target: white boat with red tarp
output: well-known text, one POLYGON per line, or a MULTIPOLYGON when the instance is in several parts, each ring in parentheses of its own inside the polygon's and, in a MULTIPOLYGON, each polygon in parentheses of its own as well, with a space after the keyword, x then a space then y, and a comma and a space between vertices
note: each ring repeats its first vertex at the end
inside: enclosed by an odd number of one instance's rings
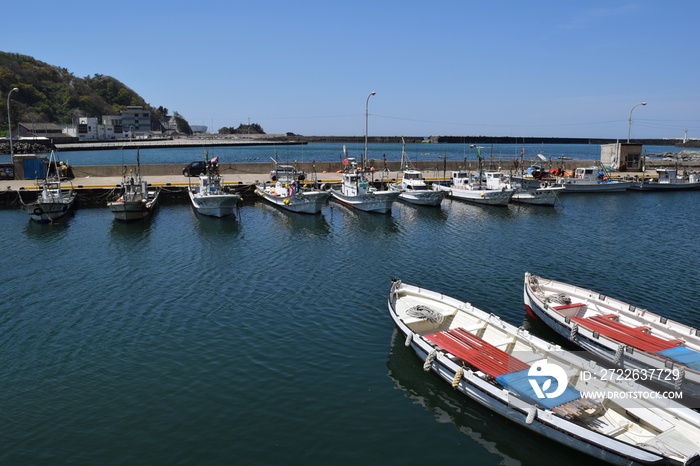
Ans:
POLYGON ((470 304, 420 287, 393 280, 388 299, 389 313, 396 326, 423 363, 424 370, 432 371, 458 391, 518 425, 600 460, 615 464, 660 464, 687 465, 700 463, 700 414, 669 399, 659 400, 651 389, 626 380, 591 361, 567 351, 470 304))
POLYGON ((524 285, 524 304, 528 314, 541 320, 560 335, 580 347, 616 366, 649 375, 665 374, 661 377, 649 376, 649 382, 670 390, 682 390, 685 397, 700 398, 700 330, 680 323, 593 291, 526 273, 524 285))

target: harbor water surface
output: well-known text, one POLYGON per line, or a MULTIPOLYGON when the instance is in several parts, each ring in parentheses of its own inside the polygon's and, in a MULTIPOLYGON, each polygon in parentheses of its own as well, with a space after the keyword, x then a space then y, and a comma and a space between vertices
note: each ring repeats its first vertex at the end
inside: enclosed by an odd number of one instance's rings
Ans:
POLYGON ((127 224, 115 222, 107 207, 84 206, 55 226, 32 223, 23 209, 0 209, 0 235, 3 252, 0 325, 0 462, 4 464, 416 464, 435 463, 510 464, 590 464, 589 458, 527 431, 477 405, 422 368, 419 360, 396 334, 385 307, 391 276, 453 296, 549 338, 545 329, 524 317, 522 290, 525 271, 589 288, 696 327, 700 325, 700 244, 698 237, 700 192, 629 193, 561 196, 562 205, 555 208, 523 207, 492 208, 445 200, 440 208, 419 208, 396 202, 390 215, 362 214, 331 203, 317 217, 287 213, 260 202, 242 205, 234 218, 212 219, 199 216, 185 203, 163 204, 150 221, 127 224))

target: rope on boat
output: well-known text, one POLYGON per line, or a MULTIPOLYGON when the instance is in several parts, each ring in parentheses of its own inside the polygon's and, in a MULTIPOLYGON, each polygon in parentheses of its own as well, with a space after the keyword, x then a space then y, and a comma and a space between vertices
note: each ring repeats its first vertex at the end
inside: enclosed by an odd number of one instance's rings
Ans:
POLYGON ((674 387, 676 391, 680 390, 685 376, 685 370, 683 367, 679 367, 679 375, 674 381, 674 387))
POLYGON ((565 305, 571 304, 571 298, 565 294, 563 293, 555 293, 546 297, 545 302, 552 302, 560 304, 565 305))
POLYGON ((536 417, 537 413, 537 409, 534 405, 529 408, 528 414, 526 420, 527 425, 534 423, 533 422, 536 417))
POLYGON ((464 368, 459 368, 456 372, 452 382, 452 387, 455 388, 458 386, 460 381, 464 374, 464 368))
POLYGON ((619 365, 622 359, 623 354, 625 349, 625 345, 621 344, 617 347, 615 355, 614 362, 617 365, 619 365))
POLYGON ((424 371, 429 371, 433 362, 437 355, 437 350, 433 349, 428 355, 426 359, 423 367, 424 371))
POLYGON ((575 341, 577 336, 578 330, 578 324, 574 322, 571 328, 569 339, 572 341, 575 341))
POLYGON ((416 305, 406 311, 407 315, 414 318, 424 319, 429 321, 434 324, 442 324, 445 316, 439 312, 429 308, 429 307, 422 305, 416 305))

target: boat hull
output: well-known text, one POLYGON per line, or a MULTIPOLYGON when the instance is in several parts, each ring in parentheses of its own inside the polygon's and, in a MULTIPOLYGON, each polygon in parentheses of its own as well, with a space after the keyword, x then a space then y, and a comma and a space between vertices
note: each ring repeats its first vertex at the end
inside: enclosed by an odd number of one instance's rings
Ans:
POLYGON ((107 204, 111 212, 113 213, 116 220, 128 222, 144 219, 151 216, 157 205, 157 201, 160 191, 159 189, 155 191, 149 191, 147 199, 125 201, 121 199, 111 202, 107 204))
POLYGON ((26 210, 33 220, 40 223, 51 223, 55 222, 66 215, 71 211, 76 196, 74 192, 62 193, 60 198, 55 201, 44 201, 40 200, 27 204, 26 210))
POLYGON ((278 207, 292 212, 308 214, 317 214, 321 212, 322 208, 327 202, 330 196, 330 192, 320 191, 308 191, 299 193, 289 196, 278 196, 267 191, 265 189, 259 188, 256 192, 264 199, 268 202, 278 207))
POLYGON ((478 204, 500 206, 507 206, 510 202, 515 192, 513 189, 493 190, 474 190, 457 186, 452 186, 448 187, 444 186, 438 186, 438 190, 447 191, 447 195, 451 198, 478 204))
POLYGON ((429 206, 439 206, 444 198, 447 196, 447 192, 443 191, 416 191, 406 190, 400 192, 398 199, 404 202, 416 205, 429 206))
POLYGON ((563 193, 596 193, 619 192, 623 192, 632 186, 633 182, 615 181, 610 181, 592 182, 585 180, 579 180, 572 178, 563 178, 558 180, 558 184, 564 187, 563 193))
POLYGON ((236 194, 225 194, 201 195, 191 189, 188 192, 191 202, 196 212, 202 215, 219 218, 232 215, 240 199, 240 195, 236 194))
POLYGON ((366 212, 379 213, 385 214, 390 212, 394 201, 399 197, 399 192, 395 191, 376 191, 354 196, 350 196, 343 194, 338 190, 334 188, 331 191, 331 198, 349 207, 366 212))
POLYGON ((515 203, 533 205, 554 206, 558 200, 557 193, 564 190, 560 187, 555 188, 540 188, 532 190, 528 190, 516 191, 512 197, 511 202, 515 203))
POLYGON ((667 191, 690 190, 700 190, 700 182, 689 182, 685 183, 681 182, 673 183, 655 183, 635 183, 631 185, 629 189, 633 190, 642 191, 667 191))

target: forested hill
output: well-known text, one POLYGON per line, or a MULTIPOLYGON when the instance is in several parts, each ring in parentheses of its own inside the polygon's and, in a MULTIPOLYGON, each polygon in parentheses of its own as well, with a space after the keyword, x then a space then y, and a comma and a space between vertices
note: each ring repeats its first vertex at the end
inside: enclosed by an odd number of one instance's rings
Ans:
MULTIPOLYGON (((25 122, 71 124, 76 117, 94 117, 100 119, 104 115, 118 115, 120 110, 128 106, 139 105, 150 110, 154 121, 158 121, 168 111, 162 107, 154 109, 135 92, 113 77, 98 74, 81 78, 75 76, 67 69, 45 63, 25 55, 0 51, 0 95, 6 104, 7 92, 16 87, 20 90, 11 95, 11 117, 13 122, 25 122)), ((0 112, 1 129, 6 129, 8 111, 0 112)))

